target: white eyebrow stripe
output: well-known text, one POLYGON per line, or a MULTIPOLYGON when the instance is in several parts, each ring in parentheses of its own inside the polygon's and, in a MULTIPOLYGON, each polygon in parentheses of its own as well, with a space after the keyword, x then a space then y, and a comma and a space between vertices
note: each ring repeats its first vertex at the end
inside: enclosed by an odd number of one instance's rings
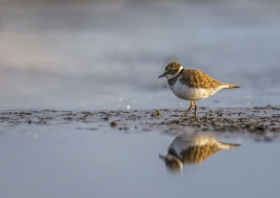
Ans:
POLYGON ((179 70, 177 72, 174 76, 178 75, 182 70, 183 68, 183 66, 180 66, 179 70))

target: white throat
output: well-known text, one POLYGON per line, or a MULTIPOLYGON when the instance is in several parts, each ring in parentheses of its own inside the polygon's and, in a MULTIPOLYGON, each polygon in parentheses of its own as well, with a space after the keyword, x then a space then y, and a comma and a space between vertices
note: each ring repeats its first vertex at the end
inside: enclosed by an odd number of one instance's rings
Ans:
POLYGON ((184 69, 183 66, 180 66, 179 70, 174 74, 172 75, 173 74, 168 74, 164 76, 168 79, 170 79, 176 76, 184 69))

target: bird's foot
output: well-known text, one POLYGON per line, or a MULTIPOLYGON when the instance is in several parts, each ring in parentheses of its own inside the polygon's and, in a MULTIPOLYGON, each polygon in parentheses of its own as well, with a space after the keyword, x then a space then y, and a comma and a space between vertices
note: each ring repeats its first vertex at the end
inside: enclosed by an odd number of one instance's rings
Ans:
POLYGON ((182 115, 182 116, 187 117, 187 116, 189 112, 188 111, 183 114, 182 115))
POLYGON ((197 120, 199 118, 195 115, 190 118, 192 120, 197 120))
MULTIPOLYGON (((197 120, 199 118, 195 115, 191 117, 190 116, 190 120, 197 120)), ((181 117, 183 120, 184 118, 187 119, 187 115, 189 114, 186 113, 184 114, 182 114, 181 117)))

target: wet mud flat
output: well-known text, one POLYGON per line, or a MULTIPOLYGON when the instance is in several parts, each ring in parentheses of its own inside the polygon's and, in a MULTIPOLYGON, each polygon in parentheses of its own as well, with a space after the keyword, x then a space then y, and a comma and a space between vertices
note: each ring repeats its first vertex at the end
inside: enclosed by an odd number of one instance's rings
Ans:
POLYGON ((192 118, 192 111, 187 118, 183 116, 185 110, 164 109, 119 111, 74 111, 40 110, 10 110, 0 111, 0 125, 15 127, 23 125, 70 126, 80 130, 100 130, 105 131, 118 130, 126 132, 137 131, 151 131, 155 130, 170 134, 194 133, 196 132, 245 133, 254 134, 266 140, 271 140, 280 134, 280 107, 267 106, 265 107, 239 108, 228 108, 210 109, 203 107, 199 108, 198 114, 198 118, 192 118))

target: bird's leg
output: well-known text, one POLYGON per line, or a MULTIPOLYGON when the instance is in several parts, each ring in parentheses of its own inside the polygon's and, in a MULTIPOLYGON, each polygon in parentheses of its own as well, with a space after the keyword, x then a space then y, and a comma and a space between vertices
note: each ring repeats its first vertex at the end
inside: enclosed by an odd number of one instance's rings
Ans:
POLYGON ((197 114, 198 105, 197 105, 196 101, 193 101, 195 106, 195 109, 193 118, 196 118, 197 114))
POLYGON ((193 101, 190 101, 190 105, 186 112, 185 112, 184 116, 188 116, 187 115, 193 106, 193 101))

